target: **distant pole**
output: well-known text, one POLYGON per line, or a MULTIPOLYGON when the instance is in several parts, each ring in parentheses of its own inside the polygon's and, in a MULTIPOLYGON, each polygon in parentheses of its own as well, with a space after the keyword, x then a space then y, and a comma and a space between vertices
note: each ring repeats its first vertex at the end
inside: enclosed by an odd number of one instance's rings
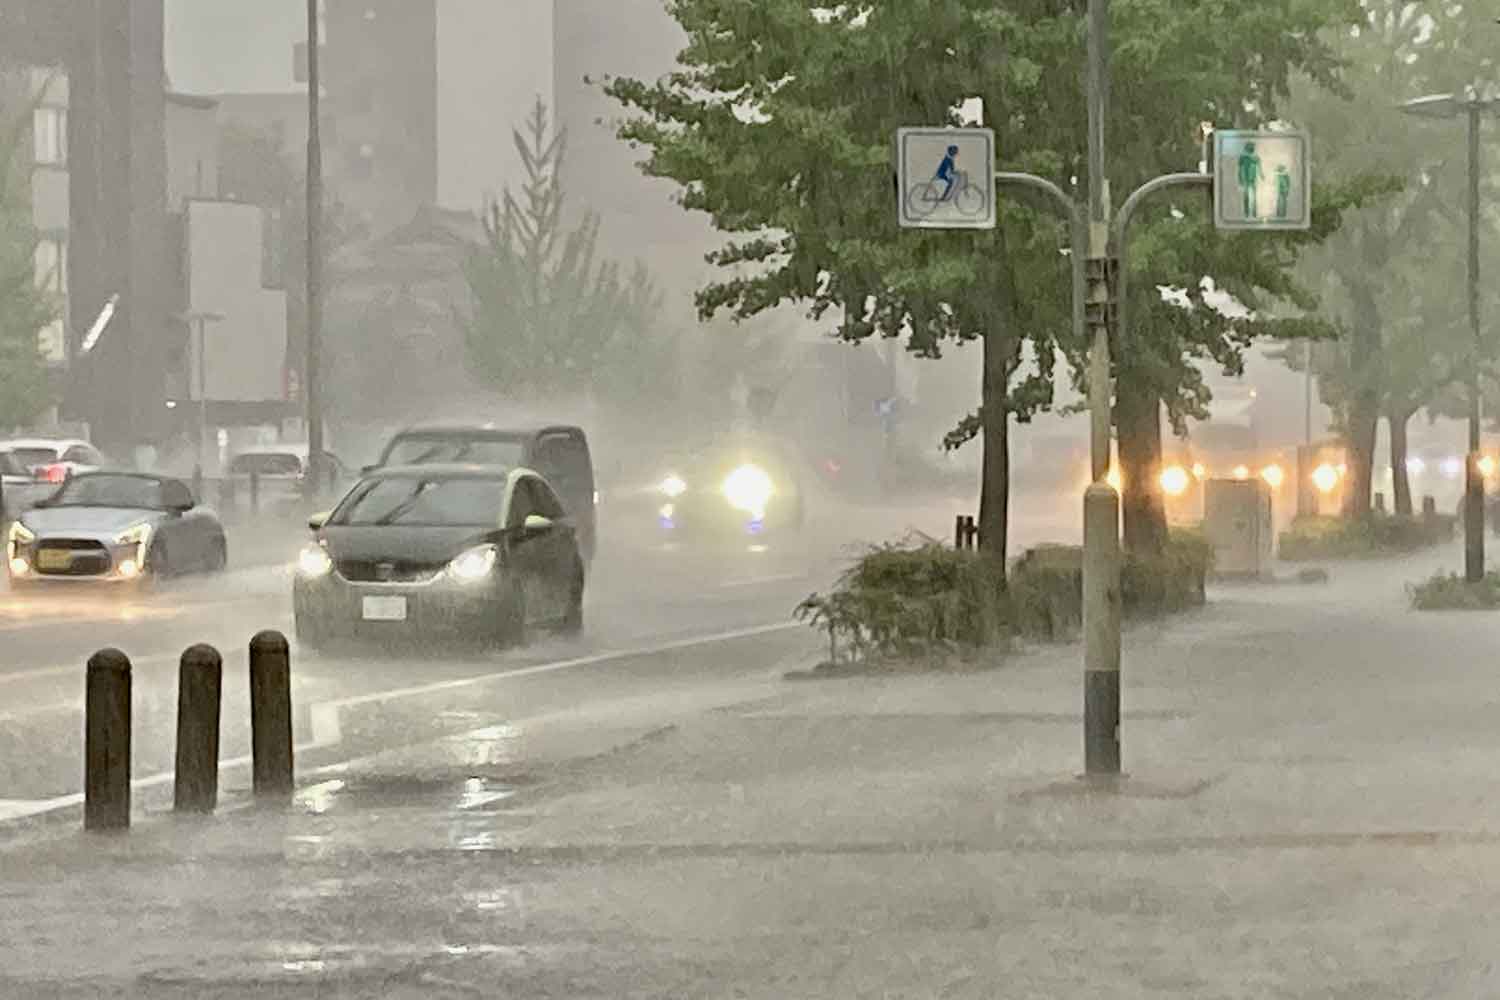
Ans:
POLYGON ((310 461, 304 485, 310 499, 320 492, 320 463, 316 460, 323 451, 323 435, 319 365, 322 314, 321 261, 322 156, 320 133, 320 90, 319 53, 321 42, 319 27, 319 0, 307 0, 308 115, 309 127, 306 188, 307 202, 306 356, 303 382, 310 461))
POLYGON ((1469 433, 1465 505, 1465 573, 1467 582, 1476 583, 1483 579, 1485 555, 1484 530, 1484 485, 1481 467, 1481 435, 1480 366, 1482 359, 1482 344, 1479 309, 1479 243, 1480 205, 1479 196, 1481 115, 1485 107, 1475 98, 1468 103, 1468 209, 1469 223, 1468 268, 1468 307, 1473 343, 1473 359, 1469 367, 1469 433))

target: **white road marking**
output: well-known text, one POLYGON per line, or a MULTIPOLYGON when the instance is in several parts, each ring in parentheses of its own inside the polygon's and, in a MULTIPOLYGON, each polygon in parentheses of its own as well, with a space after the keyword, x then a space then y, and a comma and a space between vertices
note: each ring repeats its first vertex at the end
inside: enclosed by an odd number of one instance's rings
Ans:
POLYGON ((743 588, 810 579, 810 575, 806 573, 788 573, 782 574, 726 581, 718 585, 722 589, 743 588))
MULTIPOLYGON (((342 742, 338 711, 351 706, 406 698, 478 685, 508 679, 532 676, 748 638, 806 627, 798 623, 781 622, 672 641, 649 646, 601 653, 448 681, 371 693, 311 705, 313 741, 293 747, 296 753, 328 748, 342 742)), ((83 793, 72 794, 43 800, 0 800, 0 823, 30 818, 78 806, 83 803, 83 793)), ((144 789, 168 784, 174 780, 174 772, 164 772, 132 780, 131 789, 144 789)), ((242 756, 220 762, 220 773, 251 765, 251 756, 242 756)), ((318 767, 313 773, 331 773, 364 757, 318 767)), ((156 657, 172 660, 176 657, 156 657)))

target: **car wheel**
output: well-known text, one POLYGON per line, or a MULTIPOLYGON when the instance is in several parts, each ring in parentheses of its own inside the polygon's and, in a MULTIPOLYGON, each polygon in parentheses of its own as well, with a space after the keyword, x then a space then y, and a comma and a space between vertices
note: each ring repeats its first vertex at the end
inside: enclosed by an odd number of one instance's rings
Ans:
POLYGON ((320 651, 328 646, 328 637, 325 629, 306 616, 298 613, 294 618, 294 636, 299 647, 309 651, 320 651))
POLYGON ((207 567, 209 572, 223 572, 227 567, 227 540, 221 536, 213 544, 207 567))
POLYGON ((146 576, 153 581, 165 579, 171 575, 172 570, 169 552, 165 542, 160 542, 150 550, 146 576))
POLYGON ((585 576, 583 567, 580 563, 576 569, 568 606, 558 630, 560 634, 568 636, 579 636, 584 630, 584 611, 583 607, 585 576))
POLYGON ((526 607, 524 591, 518 586, 512 588, 510 592, 502 601, 495 624, 495 629, 492 640, 495 645, 501 647, 523 646, 527 639, 526 607))

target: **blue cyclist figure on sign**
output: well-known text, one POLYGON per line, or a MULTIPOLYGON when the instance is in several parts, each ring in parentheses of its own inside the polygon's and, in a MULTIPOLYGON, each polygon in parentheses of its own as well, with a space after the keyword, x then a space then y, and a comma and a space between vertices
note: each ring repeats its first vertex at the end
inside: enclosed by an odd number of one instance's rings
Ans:
POLYGON ((946 186, 939 201, 949 201, 959 178, 956 167, 956 163, 959 153, 959 147, 951 144, 947 149, 947 154, 941 162, 935 174, 935 180, 944 181, 946 186))

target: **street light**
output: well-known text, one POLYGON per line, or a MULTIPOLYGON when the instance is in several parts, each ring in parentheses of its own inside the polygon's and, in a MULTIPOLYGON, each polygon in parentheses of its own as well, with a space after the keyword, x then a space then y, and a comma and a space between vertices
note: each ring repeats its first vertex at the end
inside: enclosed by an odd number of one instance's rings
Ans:
POLYGON ((1479 309, 1479 172, 1479 144, 1481 117, 1500 105, 1500 99, 1471 85, 1461 94, 1433 95, 1405 102, 1400 107, 1406 114, 1431 119, 1468 118, 1468 203, 1469 231, 1467 292, 1473 355, 1468 366, 1469 422, 1465 485, 1465 575, 1468 582, 1477 584, 1484 576, 1484 484, 1479 464, 1481 460, 1480 362, 1482 355, 1479 309))
POLYGON ((205 454, 207 438, 206 327, 209 322, 223 322, 226 318, 223 314, 205 311, 183 313, 179 318, 191 327, 196 327, 198 344, 196 355, 196 375, 198 402, 198 435, 194 476, 195 484, 201 484, 205 463, 205 454))

